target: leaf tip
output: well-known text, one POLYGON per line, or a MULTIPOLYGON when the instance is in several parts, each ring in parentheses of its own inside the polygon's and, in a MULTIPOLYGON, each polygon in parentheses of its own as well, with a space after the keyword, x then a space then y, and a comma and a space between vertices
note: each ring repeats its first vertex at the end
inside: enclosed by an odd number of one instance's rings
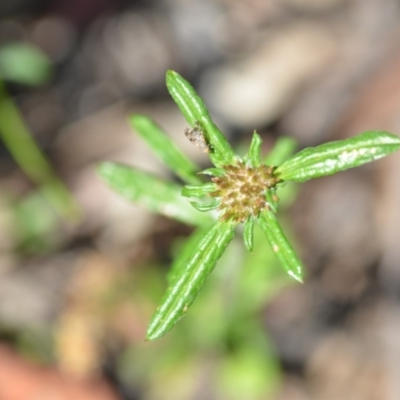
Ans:
POLYGON ((131 114, 128 116, 128 120, 131 126, 133 126, 135 129, 136 127, 136 125, 146 119, 147 119, 147 117, 141 114, 131 114))
POLYGON ((303 284, 304 283, 302 271, 296 271, 296 273, 290 270, 286 272, 288 273, 288 275, 295 279, 298 282, 303 284))
POLYGON ((167 84, 169 80, 173 79, 178 75, 179 75, 176 71, 169 69, 170 70, 167 70, 166 74, 166 78, 167 84))
POLYGON ((158 330, 153 321, 149 324, 149 325, 146 332, 146 336, 145 341, 147 342, 155 340, 161 336, 163 336, 158 333, 158 330))
POLYGON ((107 178, 109 176, 110 172, 114 165, 114 163, 109 161, 105 161, 98 164, 97 163, 96 169, 97 173, 103 178, 107 178))
POLYGON ((147 333, 146 335, 145 342, 150 342, 155 340, 158 339, 158 336, 155 336, 151 334, 147 333))

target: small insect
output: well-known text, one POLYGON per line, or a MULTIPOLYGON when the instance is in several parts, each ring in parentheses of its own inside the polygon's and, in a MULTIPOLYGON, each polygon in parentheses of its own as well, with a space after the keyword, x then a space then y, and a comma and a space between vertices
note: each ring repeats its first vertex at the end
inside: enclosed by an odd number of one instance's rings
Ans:
POLYGON ((186 128, 184 132, 185 135, 189 140, 192 143, 196 146, 202 149, 204 153, 208 153, 210 152, 210 148, 205 139, 203 131, 201 127, 197 122, 193 128, 186 128))

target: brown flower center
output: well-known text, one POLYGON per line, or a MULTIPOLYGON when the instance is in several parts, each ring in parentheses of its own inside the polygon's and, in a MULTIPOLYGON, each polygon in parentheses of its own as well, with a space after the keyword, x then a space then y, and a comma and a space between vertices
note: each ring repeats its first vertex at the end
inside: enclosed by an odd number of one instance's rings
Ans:
POLYGON ((269 207, 266 197, 266 190, 275 187, 279 180, 273 174, 275 167, 263 165, 255 168, 250 167, 241 161, 234 165, 230 165, 224 168, 226 172, 224 176, 211 178, 218 188, 209 194, 209 196, 221 198, 221 202, 219 209, 225 211, 221 218, 223 220, 233 219, 234 222, 240 223, 245 221, 250 216, 257 216, 264 209, 269 207))

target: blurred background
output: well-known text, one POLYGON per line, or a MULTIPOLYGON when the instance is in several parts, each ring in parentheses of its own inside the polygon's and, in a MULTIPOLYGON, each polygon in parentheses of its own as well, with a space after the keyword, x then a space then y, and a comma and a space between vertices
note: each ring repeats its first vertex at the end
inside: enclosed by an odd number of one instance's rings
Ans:
POLYGON ((216 121, 237 148, 247 145, 254 128, 262 135, 265 153, 282 134, 295 138, 302 148, 376 129, 400 134, 400 3, 395 0, 137 0, 2 0, 0 4, 0 399, 149 400, 270 400, 388 400, 400 398, 400 153, 363 167, 309 182, 282 195, 284 224, 308 270, 304 285, 287 280, 272 257, 262 236, 257 232, 254 255, 246 254, 239 240, 232 244, 188 315, 166 337, 155 342, 144 342, 146 326, 166 286, 165 277, 173 257, 193 228, 150 213, 113 193, 96 175, 96 164, 104 160, 121 161, 167 178, 171 176, 129 128, 126 117, 131 113, 144 113, 155 119, 193 159, 206 168, 208 158, 184 137, 185 122, 165 89, 165 70, 174 68, 193 84, 204 99, 216 121))

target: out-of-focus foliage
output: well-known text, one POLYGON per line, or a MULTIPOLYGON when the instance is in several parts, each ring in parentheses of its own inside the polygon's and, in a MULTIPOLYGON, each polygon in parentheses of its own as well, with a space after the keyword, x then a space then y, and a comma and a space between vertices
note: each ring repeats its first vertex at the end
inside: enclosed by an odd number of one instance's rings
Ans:
POLYGON ((26 43, 10 43, 0 48, 0 78, 20 84, 33 85, 33 86, 42 84, 48 81, 51 76, 52 70, 52 66, 50 61, 40 49, 26 43))
POLYGON ((27 125, 14 102, 7 93, 5 86, 1 79, 10 80, 20 84, 38 85, 44 83, 49 77, 52 69, 49 59, 38 49, 26 44, 16 43, 0 48, 0 137, 23 171, 39 186, 38 190, 57 211, 67 220, 79 220, 79 207, 71 194, 57 175, 30 133, 27 125))

